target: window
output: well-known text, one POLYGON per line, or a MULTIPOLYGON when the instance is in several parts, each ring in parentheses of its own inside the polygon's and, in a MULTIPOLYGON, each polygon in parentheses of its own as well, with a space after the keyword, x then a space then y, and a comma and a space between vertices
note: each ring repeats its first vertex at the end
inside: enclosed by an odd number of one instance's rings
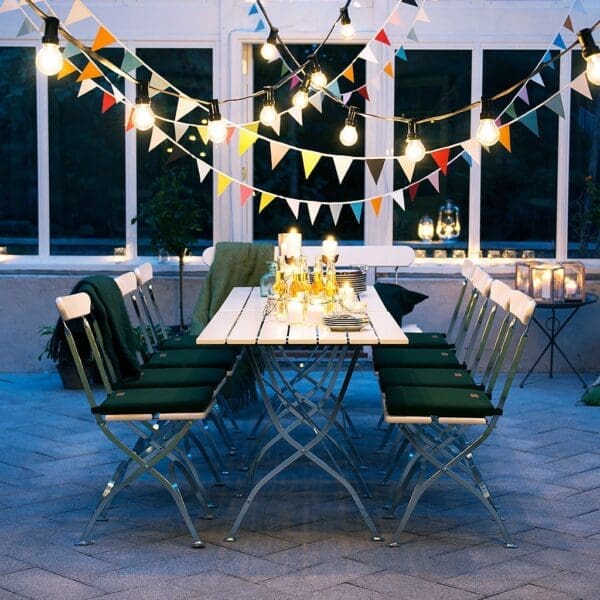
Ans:
POLYGON ((33 48, 13 48, 5 47, 0 49, 0 139, 0 245, 5 246, 7 254, 38 254, 38 216, 36 96, 35 83, 35 53, 33 48))

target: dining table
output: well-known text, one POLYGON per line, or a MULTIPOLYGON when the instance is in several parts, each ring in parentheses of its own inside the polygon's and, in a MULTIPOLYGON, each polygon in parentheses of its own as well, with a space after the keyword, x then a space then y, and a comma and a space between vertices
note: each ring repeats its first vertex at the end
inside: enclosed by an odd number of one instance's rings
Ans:
POLYGON ((303 457, 337 481, 347 490, 370 531, 374 541, 383 540, 362 501, 359 492, 367 495, 368 490, 361 474, 361 459, 348 434, 342 405, 358 360, 364 347, 407 344, 408 338, 388 311, 373 286, 367 286, 364 292, 358 294, 363 320, 360 326, 327 326, 324 319, 311 318, 310 322, 289 322, 275 312, 276 302, 273 298, 261 297, 259 287, 235 287, 196 339, 198 345, 242 347, 253 372, 258 395, 263 400, 268 426, 257 439, 248 470, 247 497, 225 541, 233 542, 246 514, 262 488, 282 472, 303 457), (257 480, 255 476, 261 463, 270 450, 281 442, 290 452, 278 453, 279 461, 257 480))

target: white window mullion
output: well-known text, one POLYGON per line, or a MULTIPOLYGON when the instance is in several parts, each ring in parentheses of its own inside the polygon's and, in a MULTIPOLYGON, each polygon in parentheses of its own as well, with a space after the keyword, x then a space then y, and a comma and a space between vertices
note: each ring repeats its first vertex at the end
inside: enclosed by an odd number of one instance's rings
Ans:
MULTIPOLYGON (((133 130, 124 133, 125 137, 125 241, 128 259, 136 259, 138 255, 138 231, 137 224, 131 224, 132 219, 137 215, 137 132, 133 130)), ((136 92, 134 83, 126 79, 125 84, 125 95, 129 98, 135 98, 136 92)), ((125 121, 128 117, 128 109, 126 106, 125 113, 125 121)), ((132 48, 132 44, 128 44, 128 48, 132 48)))
MULTIPOLYGON (((470 170, 469 185, 469 208, 468 231, 468 256, 471 258, 479 258, 481 243, 480 231, 481 221, 481 164, 473 160, 470 170)), ((479 45, 475 45, 472 50, 471 65, 471 97, 473 101, 480 100, 483 89, 483 48, 479 45)), ((479 111, 475 109, 470 111, 470 137, 474 139, 479 123, 479 111)))
POLYGON ((48 77, 36 69, 36 106, 37 136, 37 166, 38 188, 38 241, 39 247, 38 252, 40 259, 47 260, 50 255, 50 188, 49 165, 49 126, 48 103, 48 77))

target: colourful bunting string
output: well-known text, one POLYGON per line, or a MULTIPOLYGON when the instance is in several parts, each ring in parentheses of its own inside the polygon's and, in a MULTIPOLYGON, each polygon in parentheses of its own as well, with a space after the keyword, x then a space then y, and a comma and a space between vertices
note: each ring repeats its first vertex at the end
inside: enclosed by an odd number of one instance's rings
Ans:
POLYGON ((383 196, 380 196, 375 198, 371 199, 371 206, 376 216, 379 217, 379 215, 381 208, 383 196))
POLYGON ((180 96, 178 100, 177 105, 175 117, 175 121, 178 121, 193 110, 199 106, 196 101, 186 97, 180 96))
POLYGON ((384 29, 383 28, 379 30, 379 31, 374 38, 374 40, 391 47, 391 43, 384 29))
POLYGON ((407 39, 417 42, 419 41, 415 30, 413 29, 415 28, 411 28, 406 37, 407 37, 407 39))
POLYGON ((418 190, 420 185, 419 182, 416 182, 408 186, 408 190, 411 201, 414 201, 418 190))
POLYGON ((368 62, 372 62, 378 65, 378 61, 375 55, 369 46, 367 44, 361 51, 358 55, 358 58, 360 58, 368 62))
POLYGON ((116 104, 116 99, 112 95, 105 92, 103 93, 101 111, 103 115, 106 112, 116 104))
POLYGON ((291 77, 290 82, 290 90, 292 90, 300 84, 301 80, 299 76, 295 74, 291 77))
POLYGON ((27 16, 23 22, 18 32, 16 37, 22 37, 32 32, 37 31, 36 27, 27 16))
POLYGON ((330 203, 329 206, 334 226, 338 226, 337 225, 341 211, 343 207, 343 204, 339 203, 330 203))
POLYGON ((399 205, 402 210, 405 210, 405 204, 404 193, 403 189, 398 189, 400 190, 397 190, 392 193, 392 197, 394 202, 399 205))
POLYGON ((561 95, 560 93, 550 98, 546 103, 545 106, 562 118, 565 118, 565 113, 561 95))
POLYGON ((309 102, 317 111, 322 113, 322 106, 323 96, 321 92, 317 92, 319 93, 314 94, 309 97, 309 102))
POLYGON ((528 92, 526 85, 524 85, 519 91, 517 95, 517 97, 524 101, 525 103, 529 105, 530 103, 528 92))
POLYGON ((385 164, 385 159, 366 159, 367 166, 376 185, 377 185, 383 168, 385 164))
MULTIPOLYGON (((232 179, 220 172, 217 172, 217 197, 220 197, 232 183, 232 179)), ((261 201, 262 203, 262 198, 261 201)))
POLYGON ((253 189, 250 187, 244 184, 240 185, 240 203, 242 207, 246 204, 247 200, 251 197, 253 193, 253 189))
POLYGON ((106 47, 116 42, 116 38, 106 29, 102 25, 98 31, 96 35, 95 39, 92 45, 92 51, 97 51, 106 47))
POLYGON ((73 4, 65 22, 65 25, 68 26, 85 19, 92 17, 92 14, 86 6, 79 0, 75 0, 73 4))
POLYGON ((431 184, 435 191, 439 193, 439 175, 440 171, 439 170, 435 170, 428 176, 428 180, 431 184))
POLYGON ((403 155, 396 158, 401 167, 408 181, 412 181, 413 176, 415 167, 415 163, 407 158, 403 155))
POLYGON ((265 24, 262 19, 260 19, 257 24, 257 25, 254 30, 255 32, 259 32, 265 30, 266 28, 265 24))
POLYGON ((555 69, 554 64, 552 61, 552 55, 551 57, 550 51, 547 50, 544 54, 542 58, 542 62, 546 64, 549 67, 554 70, 555 69))
POLYGON ((92 79, 100 77, 104 74, 102 72, 93 62, 88 62, 76 81, 79 82, 83 81, 87 79, 92 79))
POLYGON ((370 98, 367 89, 366 85, 359 87, 357 91, 365 100, 370 101, 370 98))
POLYGON ((510 125, 507 124, 499 128, 499 134, 500 132, 499 141, 510 153, 511 151, 510 125))
POLYGON ((78 92, 78 97, 80 97, 86 94, 92 90, 96 89, 96 84, 91 79, 87 79, 83 81, 82 80, 80 88, 78 92))
POLYGON ((552 44, 562 49, 566 49, 566 45, 560 33, 558 33, 555 38, 552 44))
POLYGON ((448 148, 444 148, 439 150, 438 150, 431 153, 431 156, 440 169, 444 175, 447 175, 448 159, 449 161, 450 149, 448 148))
POLYGON ((353 159, 349 157, 338 155, 340 156, 334 156, 333 160, 339 183, 341 184, 351 165, 353 161, 353 159))
POLYGON ((202 183, 205 179, 211 170, 210 165, 201 159, 197 159, 196 161, 200 182, 202 183))
POLYGON ((514 103, 511 103, 511 104, 507 106, 505 110, 505 114, 506 114, 513 119, 516 119, 517 117, 516 109, 515 108, 514 103))
POLYGON ((133 120, 134 109, 132 106, 127 112, 126 117, 125 128, 125 132, 127 132, 134 129, 135 127, 133 120))
POLYGON ((403 3, 413 6, 418 8, 418 4, 417 4, 416 0, 402 0, 403 3))
POLYGON ((63 56, 63 60, 64 59, 70 58, 77 55, 81 53, 81 50, 71 42, 67 42, 62 52, 63 56))
POLYGON ((539 137, 539 132, 537 115, 536 111, 531 111, 521 117, 520 122, 528 128, 534 134, 539 137))
POLYGON ((5 0, 3 4, 0 7, 0 13, 8 12, 19 8, 19 0, 5 0))
POLYGON ((255 143, 258 138, 258 122, 249 124, 239 130, 238 151, 238 155, 241 156, 255 143))
POLYGON ((300 202, 297 200, 291 199, 287 199, 287 203, 295 219, 298 220, 299 214, 299 210, 300 202))
POLYGON ((306 203, 309 215, 311 225, 314 225, 316 218, 321 207, 321 203, 314 201, 308 201, 306 203))
POLYGON ((422 5, 419 9, 419 10, 415 19, 417 21, 425 22, 429 23, 430 21, 429 17, 427 15, 423 6, 422 5))
POLYGON ((317 152, 306 150, 304 150, 301 152, 304 169, 305 177, 307 180, 310 175, 319 161, 322 155, 317 152))
POLYGON ((347 79, 353 83, 354 83, 355 79, 354 76, 354 68, 352 62, 342 73, 343 76, 347 79))
POLYGON ((178 141, 184 136, 189 126, 185 123, 174 122, 173 124, 174 128, 175 140, 178 141))
POLYGON ((253 15, 258 14, 258 9, 256 3, 253 3, 249 10, 248 15, 248 16, 252 16, 253 15))
POLYGON ((581 73, 578 77, 575 78, 571 84, 571 88, 592 101, 592 94, 591 94, 587 78, 585 73, 581 73))
POLYGON ((274 169, 284 157, 288 151, 289 147, 282 143, 275 141, 271 141, 270 144, 271 164, 271 168, 274 169))
POLYGON ((542 78, 540 73, 537 73, 529 80, 543 87, 545 87, 545 84, 542 78))
MULTIPOLYGON (((481 156, 481 146, 477 139, 473 139, 463 142, 461 145, 467 155, 478 164, 480 164, 481 156)), ((472 161, 467 161, 471 167, 472 161)))
POLYGON ((302 109, 299 108, 294 106, 290 109, 289 109, 288 113, 301 127, 303 124, 303 114, 302 109))
POLYGON ((472 167, 473 161, 471 155, 467 152, 465 151, 461 153, 461 155, 465 161, 470 166, 468 167, 472 167))
POLYGON ((394 77, 394 73, 393 68, 392 61, 389 61, 385 66, 383 70, 389 77, 393 79, 394 77))
POLYGON ((57 78, 59 80, 71 74, 76 71, 76 67, 68 60, 64 60, 63 65, 63 66, 60 72, 58 73, 57 78))
POLYGON ((563 25, 563 27, 567 29, 572 32, 574 32, 574 29, 570 14, 568 15, 563 25))
POLYGON ((159 127, 153 127, 150 141, 148 149, 149 152, 153 150, 165 140, 167 139, 167 135, 159 127))
POLYGON ((408 61, 407 56, 403 46, 400 46, 394 55, 398 58, 404 61, 408 61))
POLYGON ((200 125, 202 126, 197 126, 197 130, 199 134, 204 145, 208 145, 209 141, 208 130, 207 126, 204 126, 200 125))
POLYGON ((227 129, 227 135, 225 141, 225 143, 229 144, 231 141, 236 130, 236 128, 232 126, 228 126, 227 129))
POLYGON ((363 203, 361 202, 355 202, 351 203, 351 208, 357 222, 360 223, 363 207, 363 203))
POLYGON ((259 205, 259 213, 260 213, 277 197, 273 194, 271 194, 266 192, 262 192, 261 195, 259 205))

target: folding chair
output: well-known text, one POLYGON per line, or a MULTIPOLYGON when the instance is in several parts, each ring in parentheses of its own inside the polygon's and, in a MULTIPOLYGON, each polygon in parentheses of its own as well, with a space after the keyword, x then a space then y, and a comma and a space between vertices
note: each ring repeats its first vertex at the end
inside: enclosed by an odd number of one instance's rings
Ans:
POLYGON ((512 291, 510 297, 509 319, 506 326, 501 328, 499 340, 495 348, 497 355, 493 357, 489 385, 486 391, 470 389, 443 387, 392 386, 381 390, 385 421, 397 425, 412 447, 414 452, 395 488, 390 508, 393 513, 398 505, 406 488, 416 474, 417 480, 404 513, 390 546, 397 546, 399 537, 421 497, 437 480, 446 475, 479 500, 489 512, 499 528, 507 547, 516 547, 504 523, 485 483, 473 460, 473 453, 490 435, 495 428, 501 415, 527 339, 528 328, 536 303, 520 291, 512 291), (491 394, 504 363, 508 363, 508 369, 504 385, 497 401, 493 404, 491 394), (476 428, 480 428, 471 440, 467 438, 467 433, 476 428))
POLYGON ((188 511, 175 477, 176 467, 185 476, 201 506, 207 511, 210 506, 205 496, 206 491, 195 468, 179 445, 195 422, 208 418, 220 387, 200 386, 180 388, 154 388, 128 389, 111 386, 104 343, 97 321, 92 317, 90 296, 84 292, 55 299, 64 326, 65 336, 83 386, 94 419, 102 432, 125 456, 106 485, 97 505, 80 538, 79 545, 93 544, 90 535, 97 520, 105 516, 116 495, 142 475, 148 474, 155 478, 171 495, 193 539, 193 548, 204 547, 188 511), (98 403, 90 387, 72 329, 74 322, 81 325, 99 373, 106 394, 102 402, 98 403), (158 467, 166 458, 169 462, 168 475, 163 474, 158 467), (130 445, 126 441, 132 431, 136 441, 130 445))

